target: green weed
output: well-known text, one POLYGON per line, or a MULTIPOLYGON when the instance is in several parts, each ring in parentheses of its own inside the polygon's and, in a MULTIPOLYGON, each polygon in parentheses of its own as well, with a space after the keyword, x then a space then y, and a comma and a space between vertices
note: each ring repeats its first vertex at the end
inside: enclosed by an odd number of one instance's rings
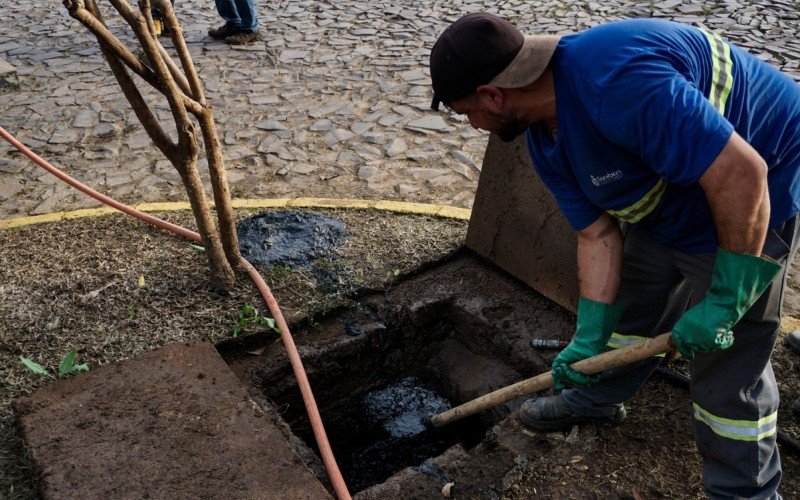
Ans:
POLYGON ((77 354, 75 349, 71 349, 61 362, 57 371, 57 376, 53 375, 50 370, 31 360, 19 355, 20 360, 26 368, 36 374, 48 377, 54 379, 62 379, 74 373, 83 372, 87 372, 90 370, 87 364, 83 364, 75 365, 75 359, 77 354))
POLYGON ((237 337, 239 333, 246 329, 251 328, 257 329, 261 327, 266 327, 271 329, 278 333, 282 331, 277 327, 274 319, 260 315, 257 309, 253 306, 247 305, 242 308, 239 313, 237 322, 232 331, 233 337, 237 337))

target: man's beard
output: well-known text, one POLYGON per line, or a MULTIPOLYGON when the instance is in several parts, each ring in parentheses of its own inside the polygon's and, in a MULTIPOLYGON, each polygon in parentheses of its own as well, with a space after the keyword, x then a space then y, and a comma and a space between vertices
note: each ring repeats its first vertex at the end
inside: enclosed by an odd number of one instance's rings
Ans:
POLYGON ((497 126, 495 132, 502 141, 507 142, 511 142, 526 131, 529 125, 517 117, 495 114, 493 112, 492 117, 496 122, 497 126))
POLYGON ((524 133, 527 127, 520 129, 505 129, 497 133, 501 140, 505 142, 511 142, 515 139, 520 135, 524 133))

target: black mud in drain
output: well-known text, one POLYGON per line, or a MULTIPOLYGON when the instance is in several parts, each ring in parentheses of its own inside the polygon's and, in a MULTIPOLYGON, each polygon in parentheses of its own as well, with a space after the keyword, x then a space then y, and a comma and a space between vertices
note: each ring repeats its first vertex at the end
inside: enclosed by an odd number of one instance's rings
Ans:
MULTIPOLYGON (((358 492, 365 488, 382 482, 405 467, 422 465, 425 460, 439 455, 452 446, 460 443, 466 448, 471 448, 480 442, 487 428, 477 419, 466 420, 438 429, 430 426, 427 421, 432 415, 451 408, 450 402, 432 389, 426 387, 415 377, 408 377, 363 395, 355 395, 335 420, 327 419, 326 428, 333 449, 342 472, 352 492, 358 492)), ((313 437, 301 435, 309 443, 313 437)))
POLYGON ((237 233, 242 255, 253 264, 269 269, 281 266, 293 269, 302 268, 311 269, 315 259, 330 257, 335 249, 343 244, 345 240, 350 235, 343 220, 311 212, 301 211, 266 211, 243 220, 237 224, 237 233))

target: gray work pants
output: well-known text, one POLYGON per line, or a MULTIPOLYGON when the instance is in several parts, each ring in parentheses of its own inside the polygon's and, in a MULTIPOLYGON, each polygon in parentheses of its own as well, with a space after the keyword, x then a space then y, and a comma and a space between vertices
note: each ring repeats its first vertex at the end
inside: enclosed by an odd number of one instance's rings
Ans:
MULTIPOLYGON (((777 488, 781 478, 780 458, 776 444, 777 409, 779 402, 778 390, 770 361, 780 322, 783 293, 788 267, 797 249, 799 224, 796 217, 768 233, 763 252, 784 265, 784 269, 734 328, 734 345, 727 350, 697 355, 691 366, 691 389, 694 407, 696 442, 704 463, 704 484, 710 498, 778 498, 777 488)), ((653 243, 630 229, 625 237, 621 287, 616 303, 626 308, 608 346, 618 347, 669 331, 687 308, 702 299, 709 285, 715 261, 715 253, 691 254, 678 251, 653 243)), ((587 388, 564 390, 561 396, 573 410, 582 414, 608 415, 637 392, 662 360, 654 358, 617 370, 606 372, 599 383, 587 388)))

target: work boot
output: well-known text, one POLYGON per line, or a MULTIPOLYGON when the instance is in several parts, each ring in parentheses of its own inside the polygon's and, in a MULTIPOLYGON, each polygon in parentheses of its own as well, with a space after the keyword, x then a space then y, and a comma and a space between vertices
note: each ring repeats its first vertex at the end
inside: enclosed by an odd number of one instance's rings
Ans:
POLYGON ((800 330, 794 330, 787 335, 785 342, 788 347, 796 353, 800 355, 800 330))
POLYGON ((241 31, 237 33, 226 37, 225 36, 225 41, 230 44, 235 45, 242 45, 250 43, 256 40, 258 36, 258 31, 241 31))
POLYGON ((233 26, 233 25, 226 23, 216 28, 213 28, 208 31, 208 34, 211 38, 219 40, 223 40, 230 36, 235 35, 242 32, 242 30, 233 26))
POLYGON ((618 425, 625 419, 626 413, 623 405, 619 405, 613 414, 607 416, 581 415, 574 412, 560 395, 529 399, 522 404, 519 410, 519 417, 523 424, 533 429, 548 431, 568 430, 574 425, 582 423, 600 423, 618 425))

